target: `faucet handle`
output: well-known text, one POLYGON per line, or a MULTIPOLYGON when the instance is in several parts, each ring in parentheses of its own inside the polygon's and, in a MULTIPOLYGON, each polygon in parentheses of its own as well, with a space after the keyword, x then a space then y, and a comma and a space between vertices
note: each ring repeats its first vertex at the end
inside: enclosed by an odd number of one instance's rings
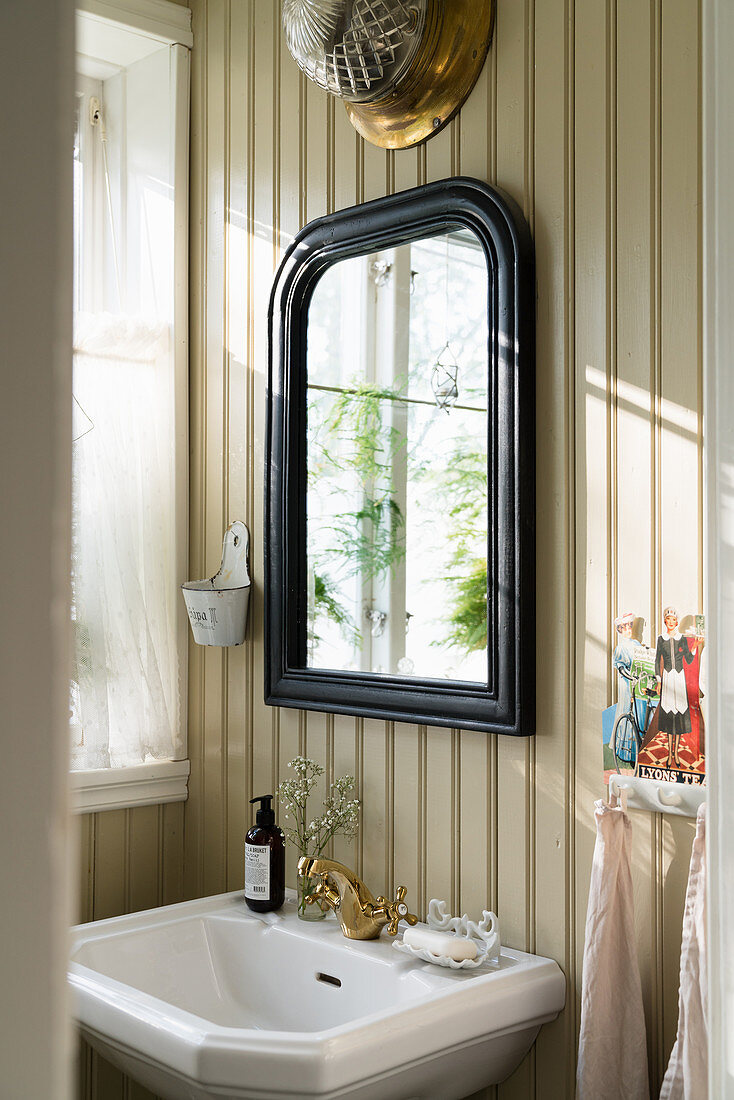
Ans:
POLYGON ((312 873, 310 877, 319 879, 317 883, 306 895, 304 899, 305 904, 309 905, 318 903, 319 907, 323 909, 325 905, 335 911, 339 905, 339 896, 337 892, 333 890, 328 882, 325 873, 312 873))
POLYGON ((414 915, 409 913, 407 905, 404 900, 408 889, 404 886, 399 886, 396 891, 395 901, 388 903, 384 897, 377 897, 377 907, 373 913, 374 916, 380 910, 390 918, 386 928, 387 933, 393 937, 397 934, 399 921, 404 920, 410 925, 415 925, 419 919, 414 915))

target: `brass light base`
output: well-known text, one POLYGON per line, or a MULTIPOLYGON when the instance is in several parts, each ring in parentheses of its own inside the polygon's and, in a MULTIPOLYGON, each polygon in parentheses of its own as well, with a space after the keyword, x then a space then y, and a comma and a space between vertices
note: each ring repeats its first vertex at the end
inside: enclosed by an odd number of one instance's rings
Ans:
POLYGON ((382 148, 401 149, 416 145, 442 129, 458 111, 470 93, 483 67, 492 37, 495 6, 494 0, 430 0, 425 29, 419 50, 408 72, 391 93, 374 103, 345 103, 347 113, 354 127, 366 140, 382 148))

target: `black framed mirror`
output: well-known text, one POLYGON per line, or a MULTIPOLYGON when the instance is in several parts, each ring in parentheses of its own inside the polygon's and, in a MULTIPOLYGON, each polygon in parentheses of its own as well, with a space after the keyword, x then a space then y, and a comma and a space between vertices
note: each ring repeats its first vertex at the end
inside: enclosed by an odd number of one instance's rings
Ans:
POLYGON ((516 204, 506 195, 475 179, 454 177, 331 214, 307 225, 292 242, 276 275, 269 310, 270 353, 265 470, 265 699, 268 704, 518 735, 534 733, 535 673, 534 481, 534 265, 530 232, 516 204))

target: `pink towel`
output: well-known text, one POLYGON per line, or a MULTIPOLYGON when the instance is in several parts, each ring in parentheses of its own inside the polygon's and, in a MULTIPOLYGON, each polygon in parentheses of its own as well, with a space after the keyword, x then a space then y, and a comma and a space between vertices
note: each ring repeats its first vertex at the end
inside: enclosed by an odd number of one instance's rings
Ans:
POLYGON ((703 803, 698 810, 695 838, 693 842, 683 922, 680 970, 679 1014, 677 1035, 660 1093, 660 1100, 705 1100, 708 1095, 708 1047, 706 941, 705 815, 707 806, 703 803))
POLYGON ((577 1100, 649 1100, 645 1021, 635 937, 632 884, 630 863, 631 825, 628 816, 621 808, 598 801, 595 805, 597 835, 592 868, 585 937, 577 1086, 577 1100))

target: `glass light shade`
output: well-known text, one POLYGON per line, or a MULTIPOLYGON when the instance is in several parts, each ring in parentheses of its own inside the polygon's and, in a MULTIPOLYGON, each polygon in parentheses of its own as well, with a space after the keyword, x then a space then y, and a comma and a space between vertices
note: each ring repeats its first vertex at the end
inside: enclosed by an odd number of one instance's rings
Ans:
POLYGON ((282 18, 288 48, 302 71, 316 84, 342 99, 356 103, 377 101, 389 93, 406 73, 418 50, 425 25, 428 0, 284 0, 282 18))

